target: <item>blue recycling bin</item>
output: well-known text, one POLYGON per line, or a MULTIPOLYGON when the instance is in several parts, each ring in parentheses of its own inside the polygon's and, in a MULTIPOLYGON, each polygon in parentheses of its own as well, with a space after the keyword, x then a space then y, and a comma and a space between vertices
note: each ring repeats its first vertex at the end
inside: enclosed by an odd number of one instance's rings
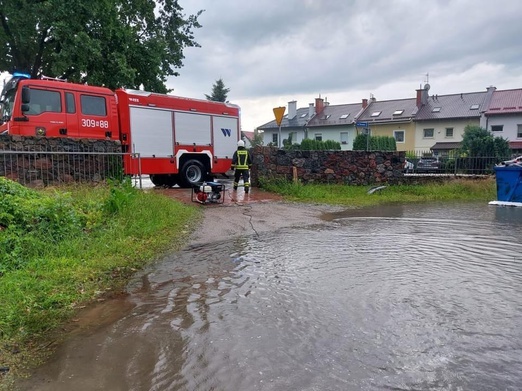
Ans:
POLYGON ((522 166, 516 165, 512 165, 510 166, 499 166, 495 167, 497 191, 497 200, 507 202, 522 202, 522 166))

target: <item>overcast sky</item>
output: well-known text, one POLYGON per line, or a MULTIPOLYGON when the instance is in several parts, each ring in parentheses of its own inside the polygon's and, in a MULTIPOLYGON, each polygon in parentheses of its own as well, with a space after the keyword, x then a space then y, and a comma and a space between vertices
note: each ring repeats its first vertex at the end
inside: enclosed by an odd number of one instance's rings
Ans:
POLYGON ((186 15, 205 10, 199 19, 203 27, 195 31, 195 39, 202 47, 185 49, 184 67, 179 70, 181 76, 168 79, 168 87, 174 89, 174 94, 200 99, 211 93, 213 84, 221 77, 229 91, 228 100, 241 106, 243 131, 250 131, 274 119, 272 108, 287 105, 289 101, 297 100, 297 107, 306 107, 320 96, 333 104, 357 103, 373 95, 378 101, 414 97, 418 88, 426 83, 429 73, 430 94, 444 95, 453 93, 485 91, 491 85, 501 89, 522 88, 522 0, 316 0, 179 0, 186 15))

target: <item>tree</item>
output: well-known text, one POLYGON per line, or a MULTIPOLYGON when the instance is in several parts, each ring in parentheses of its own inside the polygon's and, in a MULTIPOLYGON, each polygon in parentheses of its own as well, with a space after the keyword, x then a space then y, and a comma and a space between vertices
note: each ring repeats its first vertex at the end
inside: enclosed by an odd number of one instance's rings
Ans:
POLYGON ((460 155, 467 157, 457 163, 459 167, 471 170, 477 173, 486 173, 491 171, 493 166, 500 161, 508 159, 511 153, 509 146, 509 141, 500 137, 495 137, 487 130, 475 125, 467 125, 464 130, 463 139, 461 144, 460 155))
POLYGON ((510 152, 509 141, 500 137, 495 137, 487 130, 475 125, 467 125, 464 130, 463 139, 461 145, 461 153, 470 157, 487 157, 491 158, 504 159, 510 156, 510 152))
POLYGON ((227 94, 229 93, 230 89, 225 87, 223 80, 221 78, 215 82, 212 89, 212 94, 210 95, 205 94, 206 99, 212 101, 222 102, 226 102, 227 100, 227 94))
POLYGON ((71 81, 96 85, 104 85, 110 88, 128 87, 137 89, 142 83, 147 91, 167 92, 165 84, 168 76, 177 76, 176 68, 182 68, 183 50, 187 47, 199 47, 193 36, 193 29, 201 27, 197 19, 203 11, 187 17, 182 13, 183 9, 176 0, 36 0, 14 1, 0 0, 0 71, 26 71, 33 77, 44 75, 67 79, 71 81))
POLYGON ((263 137, 262 133, 258 132, 260 131, 256 129, 254 132, 254 136, 252 141, 251 139, 251 143, 252 147, 261 146, 263 145, 263 137))

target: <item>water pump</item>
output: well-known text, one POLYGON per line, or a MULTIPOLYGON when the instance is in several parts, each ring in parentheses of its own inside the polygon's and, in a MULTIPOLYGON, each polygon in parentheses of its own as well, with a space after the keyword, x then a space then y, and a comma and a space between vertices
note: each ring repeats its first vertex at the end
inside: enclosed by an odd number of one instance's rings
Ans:
POLYGON ((201 184, 193 185, 191 198, 193 202, 196 202, 204 204, 211 203, 224 203, 224 199, 225 185, 221 184, 217 182, 204 182, 201 184))

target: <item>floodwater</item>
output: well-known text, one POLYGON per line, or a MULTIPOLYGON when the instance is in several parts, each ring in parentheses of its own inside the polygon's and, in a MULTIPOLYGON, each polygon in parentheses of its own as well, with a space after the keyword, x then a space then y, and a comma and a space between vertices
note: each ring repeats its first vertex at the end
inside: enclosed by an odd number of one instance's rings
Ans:
POLYGON ((518 390, 522 388, 522 208, 506 208, 477 204, 384 206, 383 207, 327 214, 323 224, 275 231, 190 248, 172 255, 138 276, 129 287, 132 309, 126 316, 102 329, 72 340, 61 351, 60 365, 49 365, 39 374, 41 390, 401 390, 518 390))

